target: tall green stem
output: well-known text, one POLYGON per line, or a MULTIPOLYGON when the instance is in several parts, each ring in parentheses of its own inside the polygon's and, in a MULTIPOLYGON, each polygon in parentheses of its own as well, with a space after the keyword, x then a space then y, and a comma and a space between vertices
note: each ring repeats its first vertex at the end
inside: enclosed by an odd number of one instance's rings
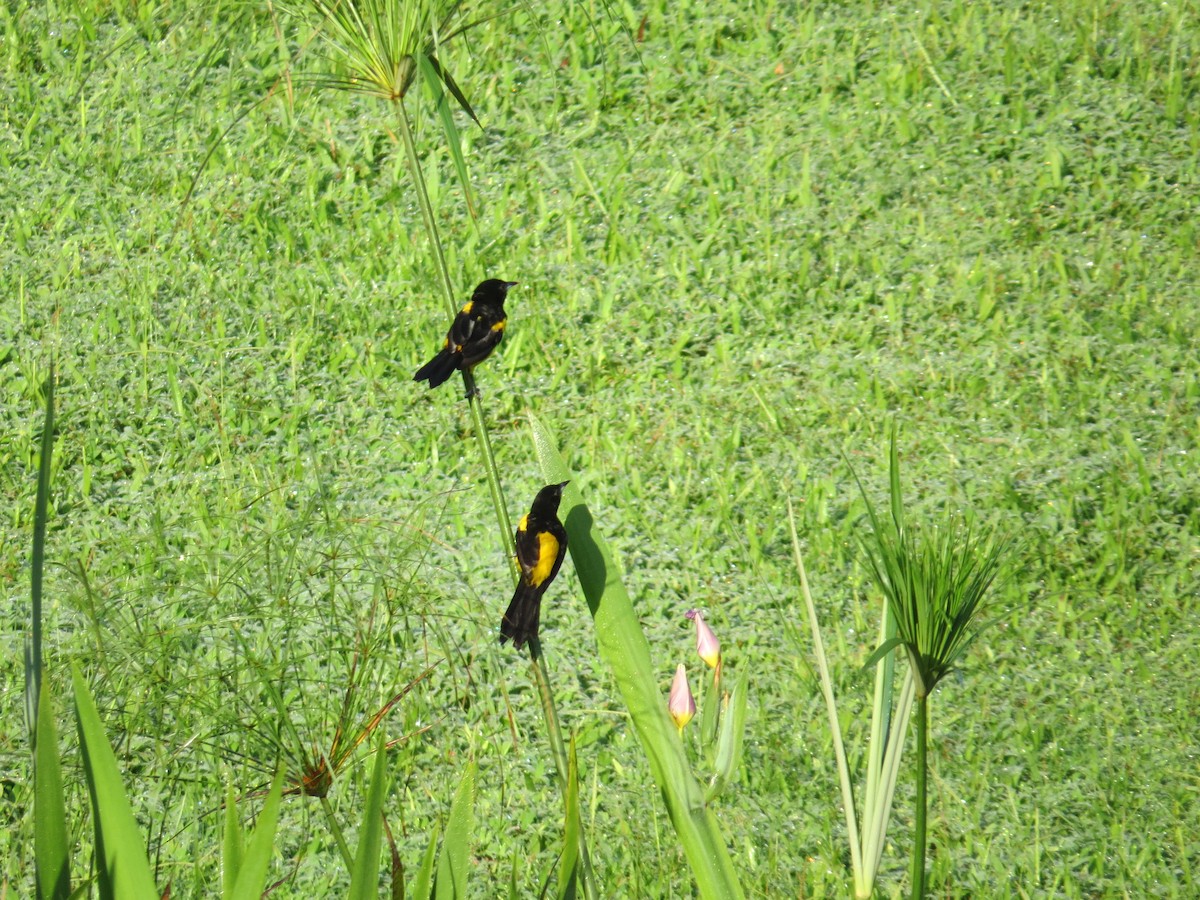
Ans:
MULTIPOLYGON (((549 738, 556 765, 559 782, 565 803, 569 787, 568 783, 569 763, 550 686, 544 664, 544 660, 539 639, 535 636, 528 641, 530 652, 531 665, 541 701, 549 738)), ((590 855, 581 822, 579 822, 579 856, 581 881, 584 895, 590 900, 596 900, 597 896, 595 883, 590 861, 590 855)))
POLYGON ((910 880, 912 886, 911 897, 915 900, 923 900, 925 879, 926 810, 927 764, 927 695, 917 698, 917 719, 916 723, 917 757, 916 813, 912 854, 910 880))
POLYGON ((485 468, 489 490, 500 530, 504 541, 505 549, 515 579, 520 576, 517 564, 514 532, 501 489, 498 471, 490 442, 490 438, 483 417, 481 399, 475 388, 472 374, 465 370, 463 374, 465 387, 470 397, 470 407, 474 427, 483 457, 486 462, 485 468))
MULTIPOLYGON (((519 578, 514 533, 502 492, 498 469, 483 415, 481 400, 470 371, 463 370, 464 387, 469 400, 473 425, 482 456, 492 502, 515 582, 519 578)), ((401 98, 395 104, 399 127, 418 201, 442 281, 451 315, 456 315, 458 310, 454 287, 445 258, 406 109, 401 98)), ((535 637, 529 642, 532 668, 538 689, 561 790, 566 801, 568 786, 568 759, 539 643, 535 637)), ((598 900, 584 829, 579 822, 579 841, 580 878, 584 896, 591 900, 598 900)))
MULTIPOLYGON (((458 308, 453 281, 449 272, 415 144, 410 121, 402 98, 395 103, 399 128, 408 161, 409 170, 416 189, 418 202, 444 289, 451 317, 457 314, 458 308)), ((479 445, 493 505, 507 553, 516 573, 515 548, 512 526, 503 497, 498 470, 483 417, 480 399, 476 391, 473 376, 469 371, 463 371, 464 388, 469 396, 473 425, 479 445)))

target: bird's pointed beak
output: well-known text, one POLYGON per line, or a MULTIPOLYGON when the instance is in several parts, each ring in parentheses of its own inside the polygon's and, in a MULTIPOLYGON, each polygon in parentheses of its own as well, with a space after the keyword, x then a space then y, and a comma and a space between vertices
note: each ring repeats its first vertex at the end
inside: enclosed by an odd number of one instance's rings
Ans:
POLYGON ((511 288, 520 284, 521 283, 513 281, 511 282, 504 282, 505 290, 511 289, 511 288))

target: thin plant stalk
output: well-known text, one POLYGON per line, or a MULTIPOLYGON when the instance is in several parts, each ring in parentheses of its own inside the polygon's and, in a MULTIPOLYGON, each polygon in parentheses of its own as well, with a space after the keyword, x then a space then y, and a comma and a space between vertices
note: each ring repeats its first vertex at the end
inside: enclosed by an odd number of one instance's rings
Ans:
MULTIPOLYGON (((491 498, 515 584, 519 577, 514 534, 501 487, 498 469, 483 414, 481 400, 470 371, 463 370, 464 385, 469 401, 473 425, 483 461, 491 498)), ((410 121, 402 97, 394 101, 401 136, 427 232, 452 316, 456 314, 458 309, 452 280, 449 272, 416 148, 410 121)), ((560 787, 565 801, 568 790, 568 758, 539 641, 530 640, 530 660, 541 703, 560 787)), ((590 900, 598 900, 585 833, 578 822, 580 877, 584 895, 590 900)))
POLYGON ((327 796, 321 796, 320 801, 328 823, 348 870, 353 872, 354 864, 354 855, 351 850, 334 813, 332 806, 327 796))
POLYGON ((915 900, 922 900, 925 892, 925 866, 927 799, 927 767, 928 695, 917 698, 916 733, 917 745, 915 819, 910 878, 912 888, 910 896, 915 900))
MULTIPOLYGON (((419 205, 445 293, 451 317, 457 314, 458 308, 453 281, 449 272, 415 144, 410 121, 403 98, 394 101, 400 131, 405 150, 411 177, 415 186, 419 205)), ((464 387, 470 399, 471 416, 487 479, 490 494, 507 555, 510 560, 515 580, 519 575, 516 563, 516 552, 511 522, 503 496, 498 469, 483 414, 481 401, 471 371, 463 370, 464 387)))
POLYGON ((795 525, 793 508, 789 497, 788 501, 789 519, 795 559, 812 631, 822 691, 824 697, 832 735, 850 846, 852 866, 855 878, 856 893, 861 897, 862 856, 850 777, 827 660, 818 624, 815 607, 808 584, 795 525))
MULTIPOLYGON (((529 638, 530 659, 546 723, 547 733, 555 762, 565 803, 570 789, 569 779, 570 766, 566 746, 563 739, 550 685, 544 664, 544 658, 538 636, 529 638)), ((590 856, 580 817, 576 824, 579 832, 578 850, 580 879, 585 897, 589 900, 597 900, 597 890, 591 865, 590 856)))
MULTIPOLYGON (((412 19, 396 20, 380 6, 359 7, 358 3, 331 4, 321 0, 313 5, 334 25, 332 43, 358 73, 355 78, 329 80, 328 85, 384 97, 392 103, 412 182, 450 315, 458 314, 454 280, 450 274, 416 146, 412 124, 403 98, 417 71, 432 82, 439 80, 474 120, 479 121, 448 72, 432 57, 432 47, 402 47, 385 39, 424 29, 424 22, 412 19)), ((503 495, 499 473, 472 372, 464 370, 463 380, 470 407, 472 420, 501 538, 509 559, 514 583, 519 577, 513 529, 503 495)), ((531 660, 542 703, 560 785, 566 799, 568 783, 568 762, 548 680, 537 641, 531 642, 531 660)), ((596 897, 583 830, 580 822, 580 870, 586 896, 596 897)), ((404 16, 418 13, 417 4, 401 8, 404 16)), ((442 118, 450 133, 454 131, 452 120, 446 114, 442 118)), ((469 185, 464 181, 470 207, 469 185)), ((460 177, 466 171, 459 161, 460 177)), ((434 27, 434 45, 439 40, 434 27)))
MULTIPOLYGON (((852 786, 827 659, 795 527, 794 509, 788 499, 789 520, 795 561, 813 635, 814 649, 832 735, 850 847, 856 899, 865 900, 873 894, 896 786, 900 758, 913 704, 915 683, 911 670, 907 673, 900 692, 894 717, 892 713, 894 671, 893 654, 889 653, 877 668, 868 753, 868 770, 862 810, 861 829, 856 817, 852 786)), ((885 604, 880 629, 880 644, 895 631, 894 620, 885 604)))

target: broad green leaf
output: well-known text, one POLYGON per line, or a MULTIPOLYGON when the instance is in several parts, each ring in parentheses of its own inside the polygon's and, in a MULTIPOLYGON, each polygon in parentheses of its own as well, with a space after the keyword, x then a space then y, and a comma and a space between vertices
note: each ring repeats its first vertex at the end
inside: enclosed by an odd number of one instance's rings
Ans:
POLYGON ((575 900, 577 893, 579 853, 580 814, 577 756, 574 735, 572 735, 569 746, 566 803, 566 812, 563 850, 558 869, 557 897, 561 900, 575 900))
POLYGON ((560 513, 569 535, 568 548, 592 615, 600 655, 612 672, 640 740, 652 774, 662 794, 671 821, 690 864, 702 898, 734 898, 743 896, 716 818, 706 806, 701 788, 694 778, 680 738, 668 712, 666 698, 659 687, 659 676, 651 661, 649 647, 611 555, 578 489, 579 479, 566 468, 550 431, 533 414, 529 415, 535 448, 546 482, 572 481, 564 491, 560 513))
POLYGON ((266 800, 247 843, 230 900, 257 900, 262 894, 266 881, 273 849, 285 772, 281 765, 275 776, 266 800))
POLYGON ((382 842, 382 812, 383 798, 386 792, 387 770, 386 764, 387 760, 386 745, 381 733, 376 743, 375 763, 367 795, 350 884, 349 897, 353 899, 370 900, 379 896, 379 865, 382 842))
POLYGON ((34 783, 34 839, 38 900, 65 900, 70 894, 69 847, 57 736, 49 688, 44 679, 41 683, 35 735, 34 783))
POLYGON ((470 845, 473 828, 476 781, 476 764, 472 761, 465 772, 454 798, 439 859, 436 883, 436 900, 459 900, 465 898, 469 871, 470 845))
POLYGON ((116 761, 91 695, 80 672, 72 666, 77 725, 85 773, 92 801, 99 891, 102 900, 158 900, 159 894, 155 887, 142 838, 124 790, 116 761))

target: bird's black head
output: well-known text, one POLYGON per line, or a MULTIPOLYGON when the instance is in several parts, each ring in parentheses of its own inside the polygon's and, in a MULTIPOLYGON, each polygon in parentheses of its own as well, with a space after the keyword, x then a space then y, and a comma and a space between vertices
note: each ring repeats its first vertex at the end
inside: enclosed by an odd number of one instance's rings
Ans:
POLYGON ((541 514, 551 514, 557 512, 562 496, 563 488, 571 482, 565 480, 564 482, 543 487, 535 498, 532 509, 541 514))
POLYGON ((487 279, 479 284, 475 290, 472 300, 476 302, 483 301, 503 306, 508 290, 519 283, 494 279, 487 279))

